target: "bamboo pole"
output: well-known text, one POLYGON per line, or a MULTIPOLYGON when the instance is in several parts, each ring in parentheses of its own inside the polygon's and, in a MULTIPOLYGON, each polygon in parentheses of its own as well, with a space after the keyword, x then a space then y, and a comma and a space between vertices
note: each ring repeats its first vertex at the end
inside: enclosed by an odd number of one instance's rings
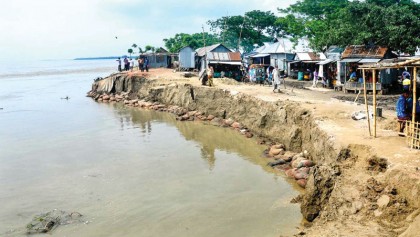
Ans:
POLYGON ((371 131, 370 120, 370 116, 368 108, 367 92, 366 89, 366 82, 365 69, 362 69, 363 80, 364 88, 364 97, 366 109, 367 118, 368 122, 369 136, 372 136, 371 131))
POLYGON ((413 92, 413 96, 412 100, 413 102, 412 113, 411 136, 412 134, 411 141, 411 148, 414 148, 414 144, 416 136, 415 131, 415 122, 416 122, 415 118, 416 114, 417 92, 417 67, 414 67, 413 70, 412 83, 413 92))
POLYGON ((377 122, 376 99, 376 69, 373 69, 373 108, 374 126, 374 138, 378 137, 377 136, 377 122))

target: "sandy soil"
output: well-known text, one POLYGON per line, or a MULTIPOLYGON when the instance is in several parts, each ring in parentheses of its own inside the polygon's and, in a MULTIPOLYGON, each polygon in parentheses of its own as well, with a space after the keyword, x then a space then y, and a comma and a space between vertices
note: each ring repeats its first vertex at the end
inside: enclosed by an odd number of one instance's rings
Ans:
MULTIPOLYGON (((344 93, 322 88, 315 88, 309 87, 301 88, 281 85, 281 93, 274 93, 271 87, 252 84, 239 83, 230 79, 214 79, 215 87, 247 94, 266 101, 288 100, 301 102, 302 106, 311 111, 319 126, 330 135, 338 148, 347 146, 360 147, 355 151, 361 157, 373 154, 387 159, 389 173, 394 170, 407 175, 409 181, 420 187, 420 151, 409 149, 406 138, 398 136, 395 111, 383 110, 383 117, 377 119, 377 137, 370 136, 367 120, 356 121, 351 118, 352 112, 365 111, 365 105, 346 101, 342 101, 332 98, 344 95, 344 93), (364 150, 367 144, 369 149, 364 150)), ((328 222, 328 217, 323 217, 324 221, 313 224, 311 228, 303 230, 307 236, 360 236, 360 233, 367 233, 363 236, 397 236, 403 232, 409 224, 384 227, 371 220, 368 212, 358 216, 344 215, 345 211, 340 211, 338 206, 335 210, 330 211, 342 214, 340 218, 335 218, 328 222), (369 230, 363 230, 366 225, 376 227, 369 230), (387 229, 396 229, 391 235, 387 229)), ((362 192, 356 185, 365 185, 367 180, 372 177, 372 173, 366 172, 366 161, 358 161, 347 170, 342 171, 353 173, 340 180, 339 184, 343 186, 341 196, 335 193, 337 199, 346 199, 345 195, 352 196, 350 204, 361 197, 355 194, 362 192)), ((185 83, 200 86, 200 82, 197 77, 185 78, 182 73, 166 69, 152 69, 147 73, 135 71, 128 74, 142 75, 150 79, 158 79, 160 84, 185 83)), ((373 176, 382 181, 389 179, 385 175, 373 176)), ((290 84, 292 80, 286 79, 286 85, 290 84)), ((371 121, 371 131, 373 135, 373 121, 371 121)), ((392 104, 383 108, 393 108, 392 104)), ((401 187, 405 184, 393 184, 401 187)), ((415 219, 412 215, 406 218, 415 219)), ((420 216, 416 221, 420 224, 420 216)), ((345 94, 351 98, 351 94, 345 94)), ((408 220, 411 224, 414 220, 408 220)), ((416 196, 420 193, 411 194, 416 196)))

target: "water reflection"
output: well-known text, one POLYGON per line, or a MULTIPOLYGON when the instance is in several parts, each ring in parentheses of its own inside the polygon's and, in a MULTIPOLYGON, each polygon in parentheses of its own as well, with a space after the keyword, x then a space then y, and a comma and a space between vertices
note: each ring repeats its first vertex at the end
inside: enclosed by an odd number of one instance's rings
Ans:
POLYGON ((209 147, 205 145, 200 149, 201 151, 201 157, 208 162, 209 168, 209 170, 212 170, 214 168, 216 159, 215 156, 215 149, 213 148, 209 148, 209 147))
POLYGON ((164 112, 158 112, 151 110, 128 108, 120 104, 109 104, 115 108, 117 116, 125 119, 126 123, 121 125, 121 129, 131 129, 137 125, 140 129, 141 133, 150 135, 152 130, 152 124, 156 123, 164 123, 175 127, 186 140, 196 142, 200 148, 201 158, 207 162, 209 170, 213 170, 217 159, 216 151, 223 151, 229 153, 234 153, 260 166, 265 170, 272 173, 274 170, 266 166, 267 161, 261 155, 265 147, 257 144, 256 139, 247 139, 239 133, 234 131, 230 128, 223 128, 199 121, 187 122, 177 121, 175 115, 164 112))

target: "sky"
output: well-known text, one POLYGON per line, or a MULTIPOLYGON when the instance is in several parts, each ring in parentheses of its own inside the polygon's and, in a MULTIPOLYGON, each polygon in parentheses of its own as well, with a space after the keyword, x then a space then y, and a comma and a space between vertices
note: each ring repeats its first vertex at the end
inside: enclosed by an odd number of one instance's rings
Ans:
POLYGON ((78 57, 115 56, 126 54, 128 48, 134 43, 140 46, 151 45, 157 47, 164 46, 163 39, 172 37, 177 33, 193 33, 202 32, 202 25, 207 32, 210 27, 205 23, 209 20, 214 20, 227 15, 243 15, 246 11, 257 10, 271 11, 277 15, 277 7, 284 8, 297 0, 204 0, 197 1, 187 0, 50 0, 0 0, 1 5, 0 12, 0 60, 22 57, 26 59, 70 59, 78 57))

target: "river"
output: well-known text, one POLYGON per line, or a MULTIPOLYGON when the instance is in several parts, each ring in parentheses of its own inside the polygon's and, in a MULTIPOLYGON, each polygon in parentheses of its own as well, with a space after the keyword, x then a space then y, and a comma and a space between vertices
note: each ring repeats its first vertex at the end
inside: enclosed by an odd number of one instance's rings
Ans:
POLYGON ((0 236, 25 236, 25 227, 35 215, 57 209, 83 213, 85 222, 57 227, 51 236, 241 236, 275 237, 294 233, 302 218, 298 205, 288 202, 300 192, 281 174, 275 173, 265 165, 267 161, 261 155, 264 148, 253 139, 247 139, 231 129, 221 128, 196 122, 178 122, 172 114, 127 108, 114 104, 99 104, 85 96, 95 77, 107 75, 115 70, 116 62, 111 60, 76 61, 71 60, 24 62, 18 67, 14 64, 3 64, 0 68, 0 201, 0 236))

